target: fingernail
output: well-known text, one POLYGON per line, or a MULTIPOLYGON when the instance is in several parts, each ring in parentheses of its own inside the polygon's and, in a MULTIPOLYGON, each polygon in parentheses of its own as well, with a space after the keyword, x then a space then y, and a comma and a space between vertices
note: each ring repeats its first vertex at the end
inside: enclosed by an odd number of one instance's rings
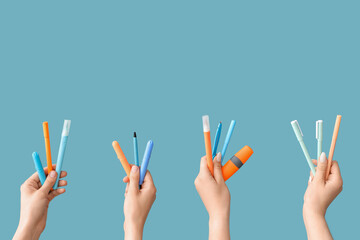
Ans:
POLYGON ((221 153, 219 152, 216 157, 216 161, 221 162, 221 153))
POLYGON ((136 173, 138 171, 138 167, 137 166, 133 166, 131 169, 131 172, 136 173))
POLYGON ((320 156, 320 162, 323 163, 326 161, 326 155, 323 151, 320 156))
POLYGON ((55 171, 51 171, 49 175, 50 175, 50 177, 54 178, 56 176, 56 172, 55 171))
POLYGON ((309 180, 307 181, 311 182, 312 179, 310 175, 309 177, 309 180))

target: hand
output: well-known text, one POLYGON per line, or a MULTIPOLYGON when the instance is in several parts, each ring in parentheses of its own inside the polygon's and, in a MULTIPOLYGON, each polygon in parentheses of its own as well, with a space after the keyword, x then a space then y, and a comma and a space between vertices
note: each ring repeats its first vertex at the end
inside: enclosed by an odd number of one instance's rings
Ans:
POLYGON ((309 180, 308 187, 305 193, 304 198, 303 213, 304 221, 308 235, 308 239, 333 239, 325 219, 326 209, 342 190, 343 183, 338 163, 336 161, 332 161, 329 178, 326 179, 327 164, 328 164, 325 153, 322 153, 319 160, 313 160, 314 164, 317 164, 317 167, 315 177, 311 173, 309 180))
POLYGON ((125 239, 142 239, 143 230, 146 219, 154 202, 156 198, 156 189, 151 175, 148 170, 146 174, 140 190, 139 187, 139 182, 140 174, 139 167, 135 166, 132 166, 130 174, 130 181, 128 177, 124 177, 123 181, 128 183, 125 192, 124 211, 125 219, 124 223, 125 239))
MULTIPOLYGON (((51 191, 51 190, 56 181, 57 174, 54 170, 48 174, 47 167, 44 170, 46 175, 48 175, 42 187, 40 181, 38 174, 36 172, 22 184, 21 189, 21 204, 20 219, 18 228, 15 234, 13 239, 38 239, 45 228, 46 222, 49 203, 57 196, 65 192, 65 188, 61 188, 51 191)), ((67 181, 63 180, 59 180, 59 186, 67 186, 67 181)), ((60 176, 61 178, 66 177, 67 173, 63 171, 60 176)), ((53 169, 55 169, 57 165, 53 165, 53 169)))
POLYGON ((229 227, 230 207, 230 193, 224 181, 221 168, 221 155, 219 152, 214 159, 214 175, 213 177, 207 165, 206 156, 202 157, 200 165, 200 171, 194 183, 197 190, 208 212, 209 216, 209 239, 230 239, 229 227))

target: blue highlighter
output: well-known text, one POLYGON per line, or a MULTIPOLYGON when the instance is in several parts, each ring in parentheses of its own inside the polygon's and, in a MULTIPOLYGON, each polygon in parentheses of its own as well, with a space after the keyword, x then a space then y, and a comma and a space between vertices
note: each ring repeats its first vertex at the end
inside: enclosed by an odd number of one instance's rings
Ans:
POLYGON ((39 176, 39 177, 41 184, 42 185, 43 185, 46 179, 45 173, 41 162, 40 159, 39 154, 37 152, 33 152, 32 156, 34 161, 35 167, 36 170, 39 176))
POLYGON ((147 170, 148 166, 152 151, 153 147, 153 141, 151 140, 148 141, 144 154, 144 155, 140 169, 140 174, 139 185, 141 186, 144 180, 147 170))

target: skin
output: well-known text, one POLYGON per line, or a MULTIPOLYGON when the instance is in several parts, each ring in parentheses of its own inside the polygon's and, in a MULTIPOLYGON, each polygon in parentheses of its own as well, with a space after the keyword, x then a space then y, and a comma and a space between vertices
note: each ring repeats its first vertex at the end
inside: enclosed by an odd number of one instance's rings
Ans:
POLYGON ((209 215, 209 240, 224 239, 222 240, 230 239, 229 219, 230 217, 230 193, 228 188, 224 181, 221 169, 221 155, 219 152, 214 159, 214 175, 213 177, 207 165, 206 156, 202 157, 200 165, 200 171, 194 182, 196 188, 205 206, 209 215))
MULTIPOLYGON (((46 224, 47 215, 49 204, 54 198, 64 193, 66 189, 62 188, 54 190, 50 190, 56 181, 57 174, 54 170, 48 175, 47 166, 44 170, 47 177, 45 182, 42 187, 37 173, 35 173, 24 182, 20 188, 21 192, 21 205, 19 225, 15 234, 12 240, 20 240, 24 239, 28 240, 39 239, 40 235, 44 231, 46 224)), ((59 180, 59 186, 62 187, 67 185, 67 180, 59 180)), ((67 176, 67 172, 63 171, 62 170, 60 178, 63 178, 67 176)), ((53 165, 53 169, 55 169, 57 165, 53 165)))
POLYGON ((326 171, 328 162, 325 153, 322 153, 319 160, 313 160, 314 164, 317 164, 316 173, 314 177, 311 173, 307 189, 304 196, 303 216, 308 238, 310 240, 331 240, 333 239, 326 221, 325 216, 327 209, 332 202, 342 190, 343 186, 343 182, 339 167, 338 162, 332 161, 329 178, 326 180, 326 171))
POLYGON ((130 174, 130 180, 127 176, 122 180, 127 183, 125 192, 124 211, 125 220, 124 223, 125 240, 137 240, 142 239, 143 235, 143 231, 146 220, 152 206, 156 198, 156 189, 151 175, 148 170, 146 174, 140 190, 139 185, 140 174, 139 167, 135 166, 132 166, 130 174))

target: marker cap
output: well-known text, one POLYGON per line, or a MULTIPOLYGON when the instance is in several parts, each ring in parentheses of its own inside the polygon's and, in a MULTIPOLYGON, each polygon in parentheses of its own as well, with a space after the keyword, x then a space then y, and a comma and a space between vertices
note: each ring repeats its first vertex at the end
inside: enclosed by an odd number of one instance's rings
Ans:
POLYGON ((247 146, 245 146, 234 155, 237 157, 244 165, 245 163, 250 157, 253 153, 253 151, 250 147, 246 145, 247 146))
POLYGON ((48 123, 46 120, 44 123, 43 121, 43 130, 44 136, 45 138, 49 138, 49 134, 48 123))

